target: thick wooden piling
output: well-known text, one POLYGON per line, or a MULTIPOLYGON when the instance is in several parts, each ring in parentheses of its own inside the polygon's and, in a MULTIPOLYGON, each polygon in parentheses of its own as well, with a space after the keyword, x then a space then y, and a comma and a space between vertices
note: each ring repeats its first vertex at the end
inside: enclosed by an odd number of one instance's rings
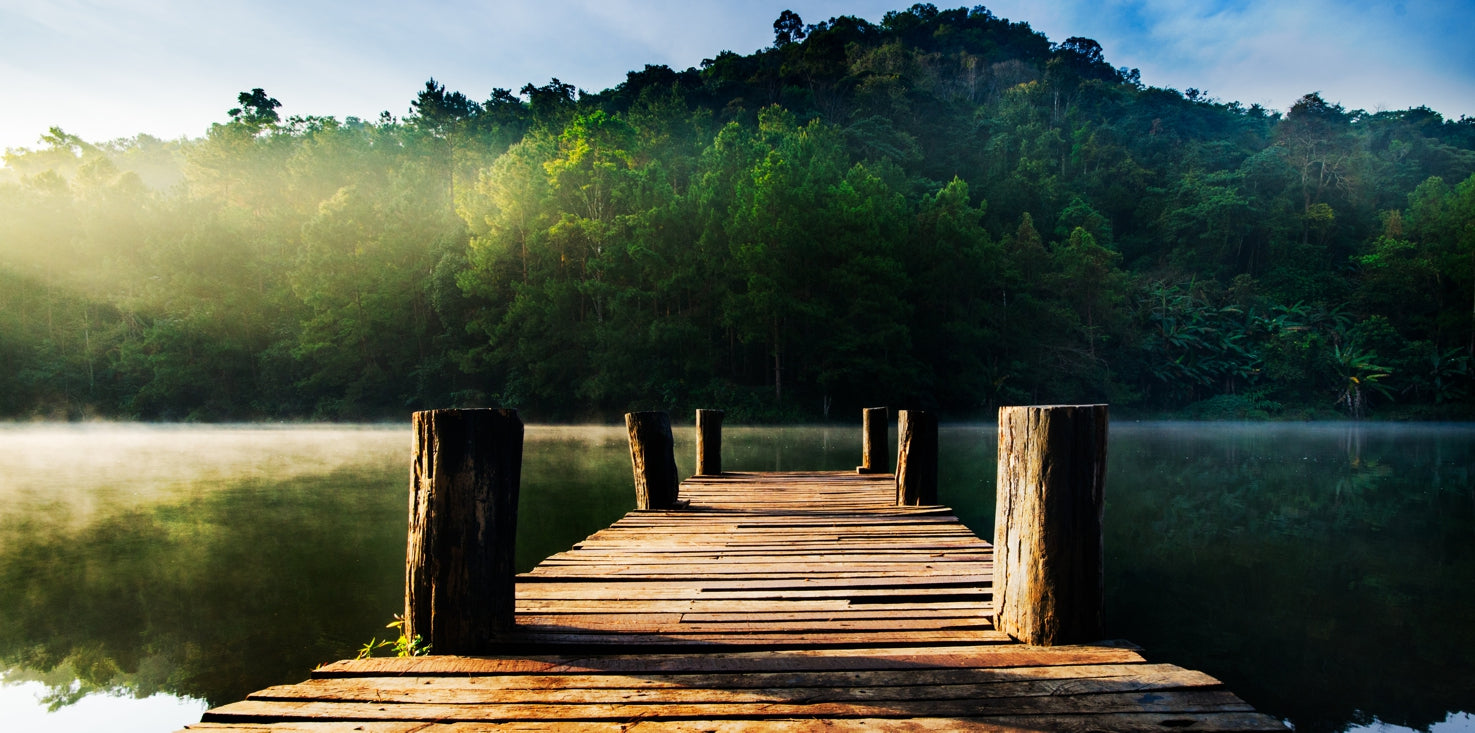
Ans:
POLYGON ((863 409, 863 452, 861 465, 857 467, 857 472, 863 474, 886 473, 890 470, 886 453, 887 441, 888 407, 875 407, 863 409))
POLYGON ((722 421, 725 414, 722 410, 698 409, 696 413, 696 476, 713 476, 722 474, 721 448, 722 444, 722 421))
POLYGON ((1032 645, 1058 645, 1095 641, 1102 637, 1103 578, 1102 515, 1107 433, 1107 405, 1001 407, 999 419, 994 585, 995 627, 1017 639, 1032 645))
POLYGON ((937 505, 938 469, 938 425, 936 416, 928 412, 915 410, 901 410, 898 414, 898 453, 895 477, 898 506, 937 505))
POLYGON ((677 504, 679 478, 674 456, 674 443, 669 417, 666 412, 635 412, 625 414, 638 510, 675 508, 677 504))
POLYGON ((514 620, 515 537, 524 427, 515 409, 449 409, 418 412, 413 415, 415 438, 410 497, 406 571, 404 633, 411 638, 418 636, 440 654, 474 654, 492 651, 496 632, 512 627, 514 620))

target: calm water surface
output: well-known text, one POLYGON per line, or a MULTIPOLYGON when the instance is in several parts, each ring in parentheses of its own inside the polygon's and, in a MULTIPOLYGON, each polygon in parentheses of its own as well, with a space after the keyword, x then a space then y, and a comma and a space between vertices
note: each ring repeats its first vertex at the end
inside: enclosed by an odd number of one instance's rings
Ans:
MULTIPOLYGON (((319 662, 353 656, 402 606, 409 427, 255 426, 12 425, 0 427, 0 713, 6 730, 172 730, 197 719, 204 709, 269 685, 300 681, 319 662)), ((1106 514, 1108 632, 1144 645, 1150 658, 1208 671, 1257 707, 1305 730, 1475 730, 1475 531, 1475 426, 1112 424, 1106 514)), ((565 548, 634 508, 623 427, 556 428, 531 426, 527 436, 518 548, 522 568, 565 548)), ((726 429, 724 465, 730 470, 851 469, 860 459, 859 427, 726 429)), ((943 426, 940 498, 981 536, 992 535, 995 434, 990 426, 943 426)), ((692 434, 678 429, 677 462, 685 474, 692 470, 692 434)))

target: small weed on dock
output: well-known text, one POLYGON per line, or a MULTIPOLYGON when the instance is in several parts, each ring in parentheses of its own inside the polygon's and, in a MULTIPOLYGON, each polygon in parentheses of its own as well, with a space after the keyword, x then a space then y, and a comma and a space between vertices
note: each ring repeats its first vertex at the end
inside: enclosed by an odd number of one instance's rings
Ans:
POLYGON ((400 614, 395 614, 393 621, 386 625, 386 628, 399 629, 401 633, 396 640, 380 640, 373 638, 360 649, 356 659, 364 659, 374 656, 376 652, 387 647, 393 650, 394 656, 401 657, 423 656, 430 653, 430 645, 424 641, 419 634, 409 638, 403 633, 404 619, 400 614))

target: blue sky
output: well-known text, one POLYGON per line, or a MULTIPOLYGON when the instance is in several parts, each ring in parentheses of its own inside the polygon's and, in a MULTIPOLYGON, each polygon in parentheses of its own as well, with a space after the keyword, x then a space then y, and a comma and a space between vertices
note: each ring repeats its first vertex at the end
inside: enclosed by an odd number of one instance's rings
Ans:
MULTIPOLYGON (((735 3, 704 0, 541 0, 537 2, 450 0, 410 3, 394 0, 216 2, 212 0, 0 0, 0 149, 36 145, 39 135, 53 124, 93 142, 144 133, 166 138, 202 135, 210 123, 224 120, 238 92, 259 86, 284 103, 282 113, 374 117, 383 109, 400 116, 429 76, 475 99, 485 99, 494 87, 516 88, 555 77, 592 92, 620 83, 626 71, 654 62, 685 69, 725 49, 746 54, 772 43, 771 22, 787 7, 812 23, 843 13, 876 21, 902 2, 798 0, 735 3)), ((1097 39, 1112 65, 1140 68, 1144 84, 1182 89, 1196 87, 1215 97, 1282 110, 1312 90, 1351 109, 1400 109, 1424 104, 1451 118, 1475 114, 1475 45, 1465 39, 1475 27, 1475 0, 1255 0, 1199 2, 1188 0, 1003 0, 985 4, 998 16, 1029 23, 1058 43, 1073 34, 1097 39)))

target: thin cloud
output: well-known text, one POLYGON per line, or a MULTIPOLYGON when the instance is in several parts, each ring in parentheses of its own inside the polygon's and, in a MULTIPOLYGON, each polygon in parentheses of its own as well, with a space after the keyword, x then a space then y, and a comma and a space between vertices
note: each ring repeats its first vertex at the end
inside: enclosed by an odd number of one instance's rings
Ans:
POLYGON ((1427 104, 1452 118, 1475 113, 1472 79, 1475 53, 1455 29, 1472 27, 1475 11, 1458 4, 1430 2, 1354 3, 1315 0, 1293 3, 1252 0, 1245 2, 1190 2, 1186 0, 1116 0, 1102 4, 1069 0, 1055 4, 1049 34, 1058 42, 1065 34, 1095 36, 1113 63, 1142 69, 1144 83, 1181 89, 1196 87, 1227 101, 1257 103, 1283 110, 1303 94, 1315 91, 1350 108, 1400 108, 1427 104))
MULTIPOLYGON (((401 116, 429 77, 480 100, 497 87, 517 89, 555 77, 591 92, 613 86, 648 63, 687 68, 726 50, 747 54, 773 43, 771 23, 786 8, 812 23, 847 14, 878 22, 887 11, 906 7, 908 2, 817 0, 739 3, 665 0, 446 0, 416 4, 386 1, 269 0, 232 4, 177 0, 0 0, 0 24, 8 33, 0 54, 0 147, 31 146, 53 124, 95 141, 146 133, 165 138, 202 135, 210 123, 221 121, 239 91, 260 86, 283 102, 283 113, 375 117, 382 109, 401 116)), ((1462 37, 1475 22, 1469 3, 1407 0, 1398 3, 1260 0, 1213 2, 1182 0, 1002 0, 986 4, 998 16, 1026 22, 1058 43, 1073 35, 1095 38, 1114 65, 1140 68, 1148 85, 1204 89, 1216 97, 1284 109, 1301 95, 1314 90, 1351 108, 1399 108, 1425 104, 1452 118, 1475 113, 1475 46, 1462 37)))

